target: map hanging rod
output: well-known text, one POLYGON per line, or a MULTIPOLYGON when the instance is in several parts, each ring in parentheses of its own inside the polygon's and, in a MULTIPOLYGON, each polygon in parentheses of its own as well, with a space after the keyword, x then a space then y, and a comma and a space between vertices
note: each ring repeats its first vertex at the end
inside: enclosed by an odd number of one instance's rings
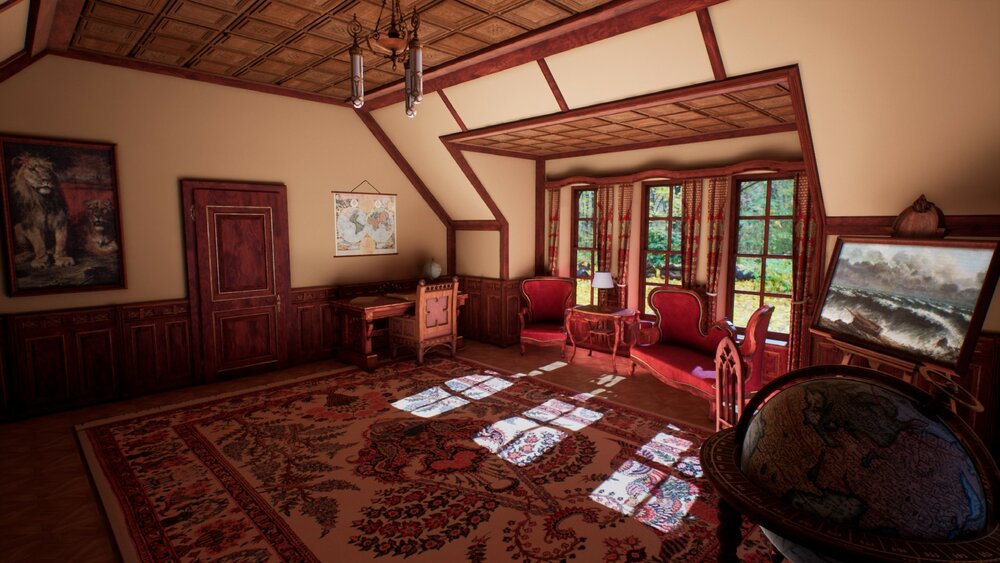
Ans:
MULTIPOLYGON (((360 187, 366 184, 371 188, 378 194, 383 194, 380 190, 372 184, 366 179, 363 180, 348 192, 352 193, 360 187)), ((338 192, 335 190, 331 190, 331 193, 344 193, 342 192, 338 192)))

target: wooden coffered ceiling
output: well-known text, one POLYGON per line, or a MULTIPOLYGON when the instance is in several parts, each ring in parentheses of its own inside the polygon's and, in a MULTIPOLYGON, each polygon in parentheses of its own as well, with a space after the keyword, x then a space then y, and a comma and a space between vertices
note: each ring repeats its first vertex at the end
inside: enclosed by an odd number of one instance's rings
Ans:
MULTIPOLYGON (((72 51, 110 56, 235 79, 251 84, 275 86, 297 92, 343 100, 350 95, 348 52, 351 39, 346 26, 355 15, 366 29, 371 29, 382 10, 378 0, 86 0, 68 47, 72 51)), ((424 63, 429 69, 480 51, 608 3, 607 0, 420 0, 401 3, 405 13, 416 7, 421 16, 420 36, 424 44, 424 63)), ((386 59, 365 51, 365 83, 368 91, 402 80, 403 66, 394 69, 386 59)))
POLYGON ((796 130, 797 119, 787 75, 779 71, 643 96, 446 136, 442 140, 458 149, 525 158, 549 159, 736 137, 796 130))

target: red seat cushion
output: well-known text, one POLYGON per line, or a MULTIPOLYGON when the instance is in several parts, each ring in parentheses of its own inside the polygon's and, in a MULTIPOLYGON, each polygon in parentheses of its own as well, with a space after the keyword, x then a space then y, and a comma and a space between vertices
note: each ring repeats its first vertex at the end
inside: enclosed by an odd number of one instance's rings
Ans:
POLYGON ((560 323, 564 320, 565 309, 571 305, 570 299, 575 289, 571 281, 560 279, 527 279, 522 282, 522 291, 529 304, 532 322, 560 323))
POLYGON ((701 393, 714 396, 714 386, 716 379, 714 356, 706 354, 681 346, 663 343, 650 346, 633 346, 630 357, 649 368, 653 375, 665 383, 677 387, 685 386, 699 390, 701 393))
POLYGON ((566 338, 562 324, 550 323, 536 323, 525 326, 520 335, 522 339, 538 341, 562 341, 566 338))

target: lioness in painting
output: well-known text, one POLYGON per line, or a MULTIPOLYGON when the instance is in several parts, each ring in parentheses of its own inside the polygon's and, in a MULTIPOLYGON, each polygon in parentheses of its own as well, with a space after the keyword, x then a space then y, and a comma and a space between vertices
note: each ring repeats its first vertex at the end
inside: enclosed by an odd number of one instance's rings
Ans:
POLYGON ((33 269, 46 268, 50 262, 58 267, 70 266, 75 263, 74 259, 66 254, 68 229, 67 205, 59 186, 59 181, 51 160, 23 152, 11 160, 12 170, 10 178, 11 194, 10 198, 12 219, 14 226, 16 244, 29 250, 23 258, 19 254, 16 263, 31 258, 30 264, 33 269))
POLYGON ((116 238, 116 234, 113 205, 111 201, 105 200, 88 200, 84 202, 85 214, 82 231, 86 251, 94 255, 108 255, 116 253, 119 248, 116 238))

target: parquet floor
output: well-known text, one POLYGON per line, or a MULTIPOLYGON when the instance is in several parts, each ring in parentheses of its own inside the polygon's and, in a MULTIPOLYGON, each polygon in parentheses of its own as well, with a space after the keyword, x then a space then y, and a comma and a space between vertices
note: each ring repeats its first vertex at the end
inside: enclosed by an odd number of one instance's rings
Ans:
MULTIPOLYGON (((163 393, 15 422, 0 424, 0 562, 110 562, 119 560, 118 552, 78 448, 73 428, 76 424, 289 379, 344 366, 336 361, 325 361, 225 382, 163 393)), ((633 377, 628 377, 628 360, 618 359, 618 377, 610 374, 610 356, 595 352, 591 358, 581 349, 572 364, 541 372, 538 377, 581 391, 591 392, 618 402, 661 414, 689 424, 707 427, 711 424, 707 402, 663 385, 640 368, 633 377)), ((468 340, 460 356, 514 372, 528 372, 560 361, 558 348, 529 348, 526 355, 520 356, 516 345, 505 349, 468 340)))

